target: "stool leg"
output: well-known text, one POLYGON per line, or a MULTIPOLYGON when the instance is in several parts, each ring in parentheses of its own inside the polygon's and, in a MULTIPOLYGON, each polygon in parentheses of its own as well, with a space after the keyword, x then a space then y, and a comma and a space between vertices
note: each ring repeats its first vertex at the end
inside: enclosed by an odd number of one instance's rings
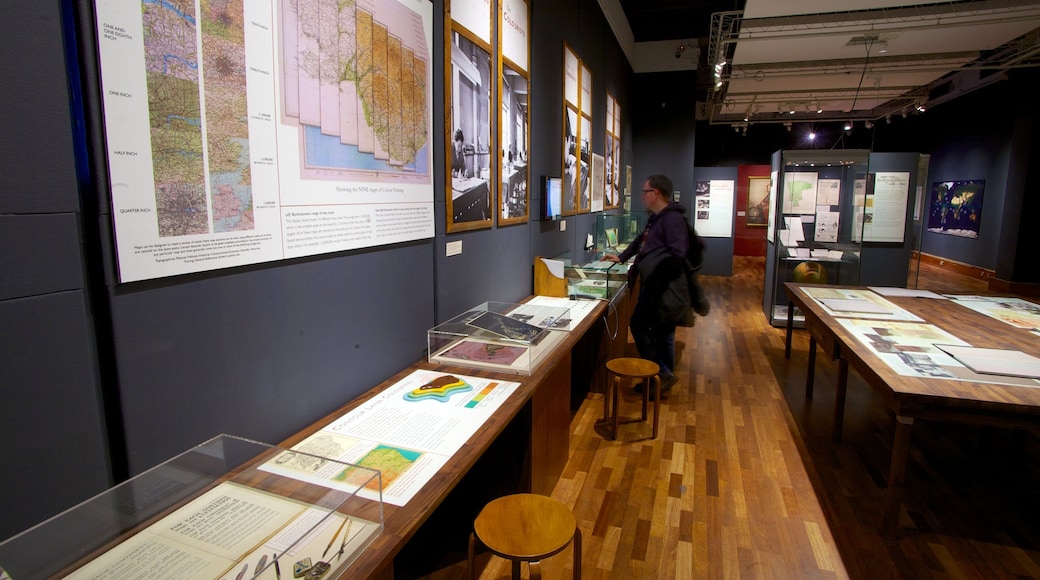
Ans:
POLYGON ((468 547, 468 576, 469 580, 476 580, 475 559, 475 545, 477 541, 474 533, 471 533, 469 538, 468 547))
POLYGON ((511 576, 513 580, 521 580, 521 560, 511 560, 511 570, 512 568, 511 576))
POLYGON ((661 383, 659 375, 654 375, 653 380, 655 387, 655 393, 656 395, 654 403, 654 411, 652 433, 652 439, 656 439, 658 434, 659 418, 661 394, 661 383))
POLYGON ((540 561, 530 561, 529 564, 530 576, 531 580, 541 580, 540 561))
POLYGON ((612 419, 612 439, 616 440, 618 436, 619 426, 619 404, 620 382, 620 377, 616 377, 614 381, 612 419))
POLYGON ((582 536, 580 528, 576 527, 573 542, 573 548, 574 552, 573 557, 574 562, 573 565, 573 578, 576 580, 580 580, 582 576, 581 574, 582 552, 582 536))
POLYGON ((649 377, 643 379, 643 397, 642 406, 641 421, 646 421, 648 414, 648 410, 650 391, 651 382, 649 377))
POLYGON ((612 389, 616 389, 618 386, 618 378, 616 375, 612 381, 608 380, 606 386, 606 391, 604 395, 603 423, 606 424, 610 421, 610 410, 612 393, 612 389))

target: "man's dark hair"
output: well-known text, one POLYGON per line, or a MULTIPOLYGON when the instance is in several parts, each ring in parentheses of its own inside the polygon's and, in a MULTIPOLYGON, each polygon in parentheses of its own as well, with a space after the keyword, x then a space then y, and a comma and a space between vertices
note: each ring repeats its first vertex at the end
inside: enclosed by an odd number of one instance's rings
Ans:
POLYGON ((648 176, 647 181, 650 187, 659 191, 663 197, 670 201, 673 193, 673 184, 670 178, 661 174, 656 174, 648 176))

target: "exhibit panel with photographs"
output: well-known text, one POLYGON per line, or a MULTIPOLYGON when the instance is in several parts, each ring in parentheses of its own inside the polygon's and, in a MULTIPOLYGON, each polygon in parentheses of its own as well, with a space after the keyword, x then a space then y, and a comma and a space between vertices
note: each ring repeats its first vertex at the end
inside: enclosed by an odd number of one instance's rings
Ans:
POLYGON ((933 183, 927 227, 929 232, 972 238, 979 238, 985 184, 985 180, 966 180, 964 181, 942 181, 933 183))
POLYGON ((501 9, 500 30, 502 63, 501 68, 499 138, 501 153, 501 187, 499 191, 498 218, 500 225, 525 223, 529 220, 530 204, 530 175, 528 158, 530 142, 529 129, 530 78, 527 70, 528 54, 528 4, 522 0, 504 0, 500 3, 501 9))
POLYGON ((735 182, 731 180, 704 180, 696 182, 694 227, 701 237, 733 237, 733 217, 735 182))
POLYGON ((873 174, 873 189, 866 198, 862 228, 863 242, 896 242, 900 243, 904 242, 907 208, 909 198, 910 172, 878 172, 873 174))
POLYGON ((450 67, 446 67, 447 80, 446 89, 450 94, 450 128, 447 132, 448 144, 449 178, 446 190, 447 232, 491 227, 493 220, 492 208, 494 177, 497 169, 492 157, 492 88, 493 80, 492 61, 489 49, 474 39, 462 27, 454 26, 450 35, 450 67))
POLYGON ((98 2, 94 8, 97 29, 124 32, 98 36, 104 122, 114 230, 121 283, 433 237, 432 116, 433 9, 426 0, 344 3, 328 1, 264 0, 201 5, 165 2, 98 2))

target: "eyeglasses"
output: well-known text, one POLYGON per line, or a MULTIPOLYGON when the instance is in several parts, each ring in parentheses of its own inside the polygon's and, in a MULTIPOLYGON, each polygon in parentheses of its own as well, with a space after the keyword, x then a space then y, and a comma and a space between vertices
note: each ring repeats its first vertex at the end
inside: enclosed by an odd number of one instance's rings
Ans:
POLYGON ((643 195, 650 193, 656 192, 658 190, 654 189, 643 189, 642 192, 643 195))

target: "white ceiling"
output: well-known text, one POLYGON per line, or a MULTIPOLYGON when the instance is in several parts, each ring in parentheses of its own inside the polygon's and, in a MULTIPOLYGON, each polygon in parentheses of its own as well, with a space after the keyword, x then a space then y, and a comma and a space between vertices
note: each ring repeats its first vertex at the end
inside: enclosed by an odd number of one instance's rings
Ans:
POLYGON ((834 119, 875 119, 912 110, 916 104, 933 105, 1001 78, 1000 73, 1014 67, 1039 65, 1040 0, 1001 0, 959 3, 917 0, 914 4, 885 0, 748 0, 744 12, 716 14, 709 47, 708 66, 723 59, 729 61, 720 73, 721 87, 712 93, 702 114, 714 123, 775 122, 834 119), (994 56, 990 52, 1018 39, 1013 49, 994 56), (979 58, 990 59, 983 66, 979 58))

